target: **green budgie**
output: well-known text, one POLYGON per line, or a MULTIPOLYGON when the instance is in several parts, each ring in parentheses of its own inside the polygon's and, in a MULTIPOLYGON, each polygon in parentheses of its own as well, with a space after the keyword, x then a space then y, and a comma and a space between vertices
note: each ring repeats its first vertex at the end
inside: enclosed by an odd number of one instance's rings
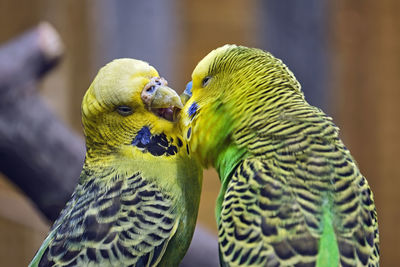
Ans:
POLYGON ((158 74, 154 68, 145 62, 132 59, 120 59, 112 62, 101 69, 86 93, 82 105, 82 119, 86 141, 87 152, 80 180, 70 200, 53 226, 48 236, 37 253, 30 266, 178 266, 190 243, 195 226, 201 189, 202 170, 199 164, 187 154, 185 142, 181 135, 174 113, 175 108, 183 108, 179 97, 158 74))
POLYGON ((182 111, 181 125, 191 153, 197 157, 204 167, 212 166, 218 171, 222 186, 217 201, 216 213, 219 237, 220 262, 222 266, 379 266, 379 240, 377 216, 372 193, 366 180, 360 172, 350 153, 339 138, 339 130, 324 112, 306 102, 300 85, 292 73, 280 60, 261 50, 233 45, 226 45, 211 52, 199 62, 192 74, 192 80, 185 91, 186 95, 192 94, 182 111))

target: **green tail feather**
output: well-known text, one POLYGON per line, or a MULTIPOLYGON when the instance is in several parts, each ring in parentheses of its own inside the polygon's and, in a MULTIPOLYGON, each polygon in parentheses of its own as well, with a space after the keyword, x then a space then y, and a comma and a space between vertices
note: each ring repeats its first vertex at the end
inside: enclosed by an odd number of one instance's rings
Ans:
POLYGON ((319 241, 319 246, 317 260, 317 267, 335 267, 339 266, 339 250, 332 221, 332 214, 330 211, 330 206, 328 202, 324 204, 323 211, 323 216, 322 221, 323 231, 321 237, 319 241))

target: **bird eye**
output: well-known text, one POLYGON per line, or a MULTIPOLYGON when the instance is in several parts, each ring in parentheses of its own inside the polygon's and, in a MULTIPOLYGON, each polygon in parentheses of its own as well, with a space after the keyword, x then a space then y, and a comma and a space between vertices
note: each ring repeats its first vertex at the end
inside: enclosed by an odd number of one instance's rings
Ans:
POLYGON ((117 111, 120 115, 125 116, 131 115, 133 112, 132 108, 128 106, 119 106, 118 108, 117 106, 117 111))
POLYGON ((147 87, 146 92, 147 92, 151 93, 152 92, 155 90, 155 86, 152 86, 148 88, 147 87))
POLYGON ((211 79, 211 76, 209 76, 205 77, 202 81, 202 87, 204 87, 208 85, 211 79))

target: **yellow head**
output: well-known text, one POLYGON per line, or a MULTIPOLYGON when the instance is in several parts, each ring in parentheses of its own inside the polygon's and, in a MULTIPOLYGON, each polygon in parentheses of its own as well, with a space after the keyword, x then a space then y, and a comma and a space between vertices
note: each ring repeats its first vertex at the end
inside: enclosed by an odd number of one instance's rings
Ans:
POLYGON ((170 132, 174 131, 173 114, 174 107, 182 108, 182 104, 179 97, 176 92, 167 86, 167 82, 162 78, 160 78, 157 70, 145 62, 138 60, 125 58, 114 60, 101 69, 86 93, 82 103, 82 121, 86 138, 87 152, 87 156, 92 153, 109 154, 126 146, 130 146, 134 138, 143 127, 147 127, 154 133, 170 132))
MULTIPOLYGON (((189 141, 191 149, 205 166, 214 165, 219 154, 235 142, 240 143, 235 137, 235 133, 242 131, 247 131, 252 127, 251 123, 256 123, 257 118, 264 120, 269 116, 274 116, 273 112, 279 112, 279 101, 269 101, 280 94, 294 95, 303 98, 300 86, 293 74, 281 61, 270 54, 259 49, 233 45, 226 45, 212 51, 198 63, 192 74, 192 84, 191 91, 192 95, 182 111, 182 122, 184 131, 190 131, 190 135, 182 133, 189 141)), ((257 134, 255 130, 252 134, 257 134)), ((246 135, 241 135, 243 139, 246 135)))

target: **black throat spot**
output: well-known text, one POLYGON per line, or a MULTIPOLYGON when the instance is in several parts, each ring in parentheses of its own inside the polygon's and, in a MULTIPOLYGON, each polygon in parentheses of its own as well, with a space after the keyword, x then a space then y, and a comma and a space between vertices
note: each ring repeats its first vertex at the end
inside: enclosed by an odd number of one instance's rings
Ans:
POLYGON ((144 154, 148 152, 155 156, 162 156, 164 155, 169 156, 177 154, 177 147, 169 142, 168 141, 167 136, 163 133, 155 135, 151 134, 149 127, 144 126, 137 134, 131 144, 141 149, 144 154))

